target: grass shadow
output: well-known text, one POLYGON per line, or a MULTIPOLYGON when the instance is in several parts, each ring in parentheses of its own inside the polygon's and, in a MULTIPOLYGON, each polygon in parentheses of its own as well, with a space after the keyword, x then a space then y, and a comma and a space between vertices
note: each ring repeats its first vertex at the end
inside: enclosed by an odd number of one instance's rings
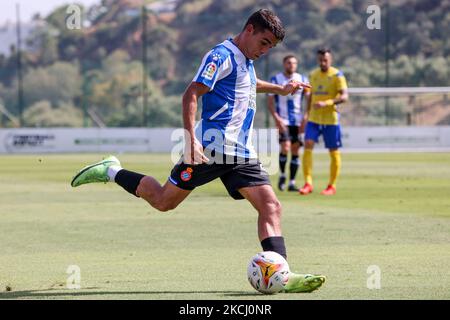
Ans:
POLYGON ((71 290, 52 289, 32 290, 0 292, 0 299, 16 299, 20 298, 43 299, 53 298, 74 297, 104 296, 107 299, 115 299, 114 296, 123 295, 137 295, 147 296, 167 294, 174 295, 199 294, 216 294, 226 296, 258 296, 258 293, 251 293, 243 291, 215 291, 217 290, 203 291, 85 291, 88 289, 94 290, 100 288, 85 288, 85 289, 71 290))

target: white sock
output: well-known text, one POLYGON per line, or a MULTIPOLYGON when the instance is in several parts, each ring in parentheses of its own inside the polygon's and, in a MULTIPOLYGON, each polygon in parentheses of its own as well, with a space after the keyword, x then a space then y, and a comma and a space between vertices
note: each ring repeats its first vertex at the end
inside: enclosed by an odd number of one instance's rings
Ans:
POLYGON ((121 166, 117 165, 113 165, 108 168, 107 173, 110 182, 114 182, 115 180, 115 178, 118 172, 123 169, 121 166))
POLYGON ((290 180, 290 183, 288 183, 292 186, 295 185, 295 180, 290 180))

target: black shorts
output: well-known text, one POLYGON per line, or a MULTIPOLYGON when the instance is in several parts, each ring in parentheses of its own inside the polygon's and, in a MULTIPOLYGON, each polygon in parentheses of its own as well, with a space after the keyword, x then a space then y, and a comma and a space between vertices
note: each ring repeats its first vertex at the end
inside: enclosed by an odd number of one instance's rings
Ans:
POLYGON ((291 141, 291 143, 297 143, 297 141, 300 145, 301 146, 303 145, 299 131, 299 126, 287 126, 287 130, 284 132, 279 132, 279 142, 281 143, 287 141, 291 141))
POLYGON ((263 185, 270 185, 269 175, 263 168, 261 164, 258 160, 253 159, 246 162, 241 162, 229 164, 205 163, 197 165, 187 165, 180 160, 173 168, 169 177, 169 181, 178 187, 185 190, 192 190, 197 187, 210 182, 216 178, 220 178, 231 197, 236 200, 245 199, 238 190, 244 187, 263 185))

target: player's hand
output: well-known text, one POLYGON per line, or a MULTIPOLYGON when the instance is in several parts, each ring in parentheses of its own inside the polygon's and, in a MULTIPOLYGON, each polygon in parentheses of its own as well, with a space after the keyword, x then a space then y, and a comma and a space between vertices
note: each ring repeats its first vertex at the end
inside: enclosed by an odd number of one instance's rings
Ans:
POLYGON ((304 119, 303 119, 300 125, 298 130, 298 134, 303 134, 305 131, 305 129, 307 121, 304 119))
POLYGON ((282 95, 287 95, 291 94, 292 95, 296 93, 300 88, 311 88, 311 86, 309 84, 301 82, 294 80, 292 80, 286 84, 283 88, 282 91, 282 95))
POLYGON ((321 101, 314 103, 313 107, 316 109, 318 109, 326 107, 327 105, 325 101, 321 101))
POLYGON ((194 165, 201 164, 209 161, 209 159, 204 155, 203 150, 203 146, 196 140, 194 140, 194 141, 188 144, 187 143, 185 147, 184 158, 184 163, 194 165))
POLYGON ((287 131, 287 127, 286 126, 284 123, 284 121, 280 118, 275 119, 276 125, 280 133, 282 133, 287 131))

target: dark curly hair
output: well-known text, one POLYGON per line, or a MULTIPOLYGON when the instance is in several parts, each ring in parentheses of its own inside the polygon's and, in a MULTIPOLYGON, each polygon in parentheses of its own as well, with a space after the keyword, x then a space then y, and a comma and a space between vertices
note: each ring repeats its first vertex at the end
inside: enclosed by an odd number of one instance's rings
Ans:
POLYGON ((330 53, 331 55, 331 49, 327 48, 321 48, 317 50, 317 54, 320 55, 325 55, 326 53, 330 53))
POLYGON ((252 14, 248 19, 244 27, 244 30, 247 25, 251 24, 257 32, 264 32, 264 30, 268 30, 280 41, 284 40, 285 34, 285 30, 280 19, 271 11, 267 9, 260 9, 252 14))
POLYGON ((292 54, 288 54, 290 55, 286 55, 283 59, 283 63, 287 61, 289 59, 293 58, 297 60, 298 60, 296 56, 292 54))

